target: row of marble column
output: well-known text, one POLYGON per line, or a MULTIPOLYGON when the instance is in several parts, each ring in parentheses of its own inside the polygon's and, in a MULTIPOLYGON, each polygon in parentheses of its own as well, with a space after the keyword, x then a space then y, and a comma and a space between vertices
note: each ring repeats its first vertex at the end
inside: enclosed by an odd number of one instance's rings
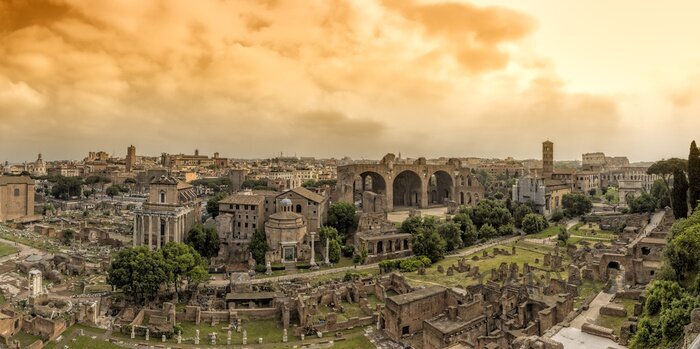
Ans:
POLYGON ((146 245, 150 250, 159 248, 171 241, 176 242, 182 242, 184 239, 186 220, 186 215, 174 216, 166 216, 143 214, 137 214, 134 219, 133 226, 134 231, 133 238, 133 246, 139 246, 146 245), (161 220, 165 220, 163 236, 161 236, 161 220))

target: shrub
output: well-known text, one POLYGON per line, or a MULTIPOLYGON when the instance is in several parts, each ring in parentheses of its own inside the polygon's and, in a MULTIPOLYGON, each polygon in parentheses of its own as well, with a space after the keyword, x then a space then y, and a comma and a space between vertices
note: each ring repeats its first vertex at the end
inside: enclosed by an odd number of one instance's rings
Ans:
POLYGON ((544 216, 535 213, 531 213, 526 215, 523 219, 522 226, 523 231, 529 234, 533 234, 538 233, 542 231, 547 228, 548 224, 544 216))

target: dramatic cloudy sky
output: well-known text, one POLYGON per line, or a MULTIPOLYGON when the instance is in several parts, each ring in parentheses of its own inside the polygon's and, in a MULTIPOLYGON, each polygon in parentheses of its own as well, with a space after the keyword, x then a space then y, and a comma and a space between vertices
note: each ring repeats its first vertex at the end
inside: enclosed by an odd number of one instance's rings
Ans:
POLYGON ((482 1, 396 0, 164 0, 160 1, 28 0, 0 0, 0 161, 33 159, 41 151, 47 159, 83 158, 90 149, 124 155, 129 144, 134 144, 140 154, 215 152, 231 157, 266 157, 282 151, 301 155, 379 158, 386 152, 400 152, 406 156, 474 156, 530 158, 539 156, 541 140, 554 140, 556 159, 578 159, 582 152, 597 151, 643 160, 686 155, 689 141, 700 136, 700 1, 511 0, 482 1))

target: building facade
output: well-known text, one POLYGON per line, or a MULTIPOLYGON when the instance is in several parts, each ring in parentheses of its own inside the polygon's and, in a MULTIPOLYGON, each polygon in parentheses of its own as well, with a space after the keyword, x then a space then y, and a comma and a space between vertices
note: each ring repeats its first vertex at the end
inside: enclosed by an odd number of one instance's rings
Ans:
POLYGON ((154 178, 150 183, 148 200, 135 212, 133 232, 133 246, 148 246, 150 250, 160 248, 169 242, 183 242, 188 231, 196 224, 201 222, 201 205, 192 186, 167 175, 164 175, 158 178, 154 178))
POLYGON ((0 222, 15 220, 34 215, 34 207, 35 181, 27 176, 0 176, 0 222))

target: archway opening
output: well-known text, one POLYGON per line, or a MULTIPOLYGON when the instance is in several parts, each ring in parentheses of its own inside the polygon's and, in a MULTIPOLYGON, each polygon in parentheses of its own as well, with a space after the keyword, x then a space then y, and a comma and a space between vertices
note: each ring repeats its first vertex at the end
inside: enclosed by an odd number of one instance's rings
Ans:
POLYGON ((431 193, 430 200, 430 204, 436 204, 440 205, 445 204, 445 201, 452 199, 452 194, 454 186, 453 180, 449 173, 441 170, 437 171, 431 175, 429 185, 428 192, 431 193))
POLYGON ((613 269, 620 270, 620 266, 619 262, 615 261, 610 261, 607 266, 608 269, 613 269))
POLYGON ((380 194, 386 195, 387 188, 386 183, 383 176, 376 172, 371 171, 367 171, 362 173, 356 177, 353 183, 353 195, 354 201, 358 207, 362 207, 362 193, 366 191, 370 191, 375 193, 380 194))
POLYGON ((394 207, 407 206, 420 206, 421 198, 421 179, 415 172, 406 170, 396 176, 393 182, 393 201, 394 207))

